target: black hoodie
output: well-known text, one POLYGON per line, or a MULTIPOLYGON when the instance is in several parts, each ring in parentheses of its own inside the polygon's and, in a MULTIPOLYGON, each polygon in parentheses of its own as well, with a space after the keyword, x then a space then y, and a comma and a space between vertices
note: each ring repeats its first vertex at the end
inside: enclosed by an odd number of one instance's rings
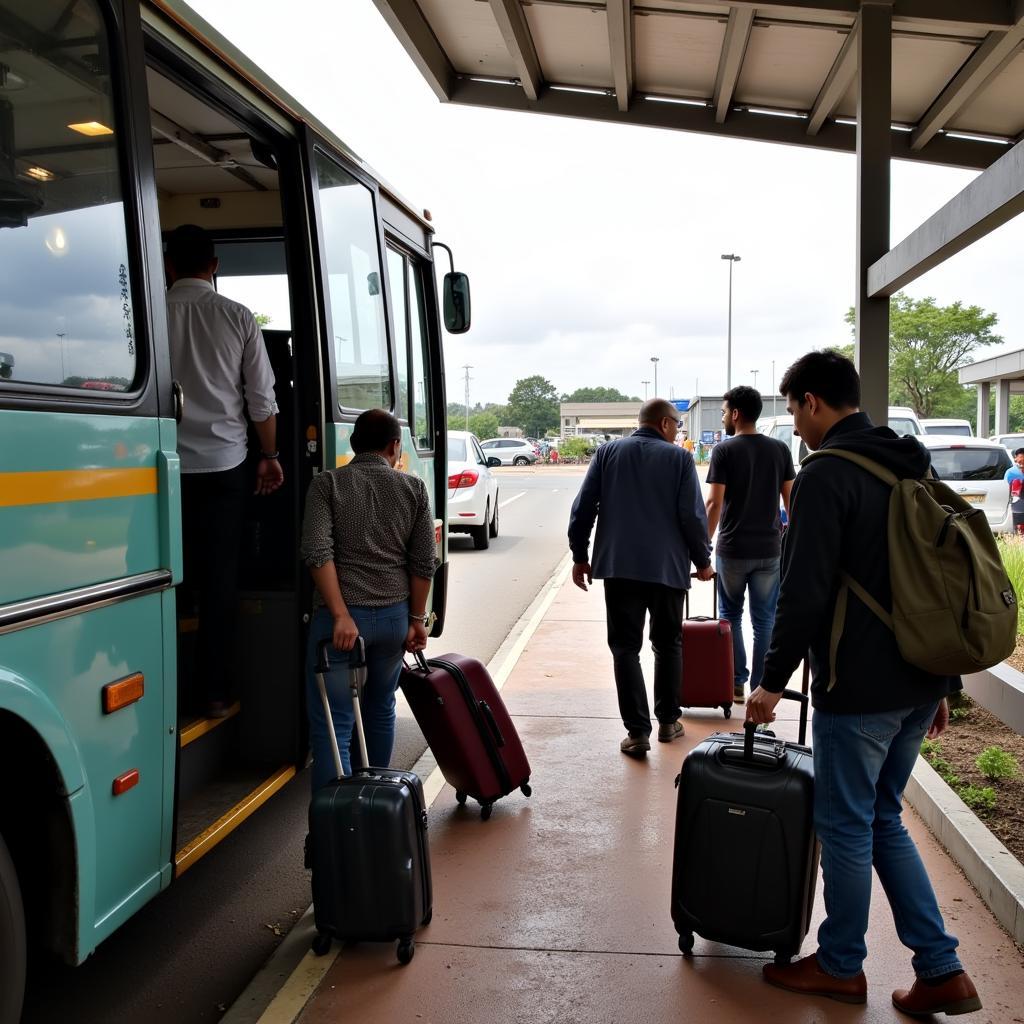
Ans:
MULTIPOLYGON (((924 705, 960 688, 959 678, 932 675, 907 663, 900 655, 892 632, 851 591, 842 636, 836 656, 836 683, 830 692, 829 645, 841 569, 846 571, 887 609, 891 609, 887 532, 890 487, 846 459, 814 459, 799 471, 792 491, 790 524, 783 548, 781 588, 770 647, 766 655, 761 687, 772 692, 781 692, 810 648, 813 706, 836 713, 867 713, 924 705)), ((819 448, 843 448, 875 460, 902 478, 926 476, 931 455, 914 437, 900 437, 888 427, 874 427, 866 414, 855 412, 831 427, 819 448)))

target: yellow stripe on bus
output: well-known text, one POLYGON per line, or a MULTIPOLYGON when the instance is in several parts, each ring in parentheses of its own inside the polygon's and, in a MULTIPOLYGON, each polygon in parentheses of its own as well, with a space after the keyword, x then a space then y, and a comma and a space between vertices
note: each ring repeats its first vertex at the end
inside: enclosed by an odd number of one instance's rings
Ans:
POLYGON ((0 473, 0 507, 5 507, 127 497, 157 493, 157 468, 104 468, 100 469, 0 473))

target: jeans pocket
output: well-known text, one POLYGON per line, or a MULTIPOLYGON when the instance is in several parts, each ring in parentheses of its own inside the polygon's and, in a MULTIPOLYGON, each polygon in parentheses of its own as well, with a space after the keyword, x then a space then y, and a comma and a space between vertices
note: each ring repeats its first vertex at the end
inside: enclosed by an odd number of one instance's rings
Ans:
POLYGON ((860 728, 862 733, 875 740, 885 742, 890 741, 900 731, 907 711, 896 711, 883 713, 865 714, 860 715, 860 728))

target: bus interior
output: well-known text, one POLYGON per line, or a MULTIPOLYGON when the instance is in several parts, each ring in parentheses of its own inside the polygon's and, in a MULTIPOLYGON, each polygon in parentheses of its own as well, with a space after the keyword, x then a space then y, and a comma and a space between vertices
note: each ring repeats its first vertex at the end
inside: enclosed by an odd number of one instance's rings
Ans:
MULTIPOLYGON (((180 587, 178 611, 178 729, 179 741, 175 870, 178 875, 296 773, 306 748, 302 696, 302 613, 309 606, 310 586, 298 558, 302 498, 313 470, 304 425, 319 423, 314 330, 293 334, 295 297, 290 284, 289 251, 278 164, 281 149, 253 125, 245 125, 170 69, 151 62, 147 72, 155 178, 162 236, 182 224, 197 224, 214 234, 219 265, 215 285, 219 292, 248 306, 258 316, 275 379, 278 448, 284 473, 284 486, 268 496, 249 495, 240 531, 237 625, 231 689, 233 699, 226 718, 207 718, 196 686, 196 636, 203 608, 185 605, 180 587)), ((248 465, 254 481, 259 442, 250 425, 248 465)))

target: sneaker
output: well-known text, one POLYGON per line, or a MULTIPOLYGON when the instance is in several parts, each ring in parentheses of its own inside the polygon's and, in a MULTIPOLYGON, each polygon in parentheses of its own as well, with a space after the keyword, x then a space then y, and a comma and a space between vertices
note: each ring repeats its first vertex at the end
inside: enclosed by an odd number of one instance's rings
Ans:
POLYGON ((684 728, 681 722, 677 720, 670 723, 660 723, 658 731, 658 740, 661 742, 670 742, 675 739, 684 735, 684 728))
POLYGON ((733 702, 739 704, 745 703, 745 695, 744 686, 740 685, 734 687, 734 691, 733 702))
POLYGON ((634 735, 629 734, 620 742, 620 750, 624 753, 632 757, 643 758, 650 749, 650 743, 648 735, 644 734, 634 735))

